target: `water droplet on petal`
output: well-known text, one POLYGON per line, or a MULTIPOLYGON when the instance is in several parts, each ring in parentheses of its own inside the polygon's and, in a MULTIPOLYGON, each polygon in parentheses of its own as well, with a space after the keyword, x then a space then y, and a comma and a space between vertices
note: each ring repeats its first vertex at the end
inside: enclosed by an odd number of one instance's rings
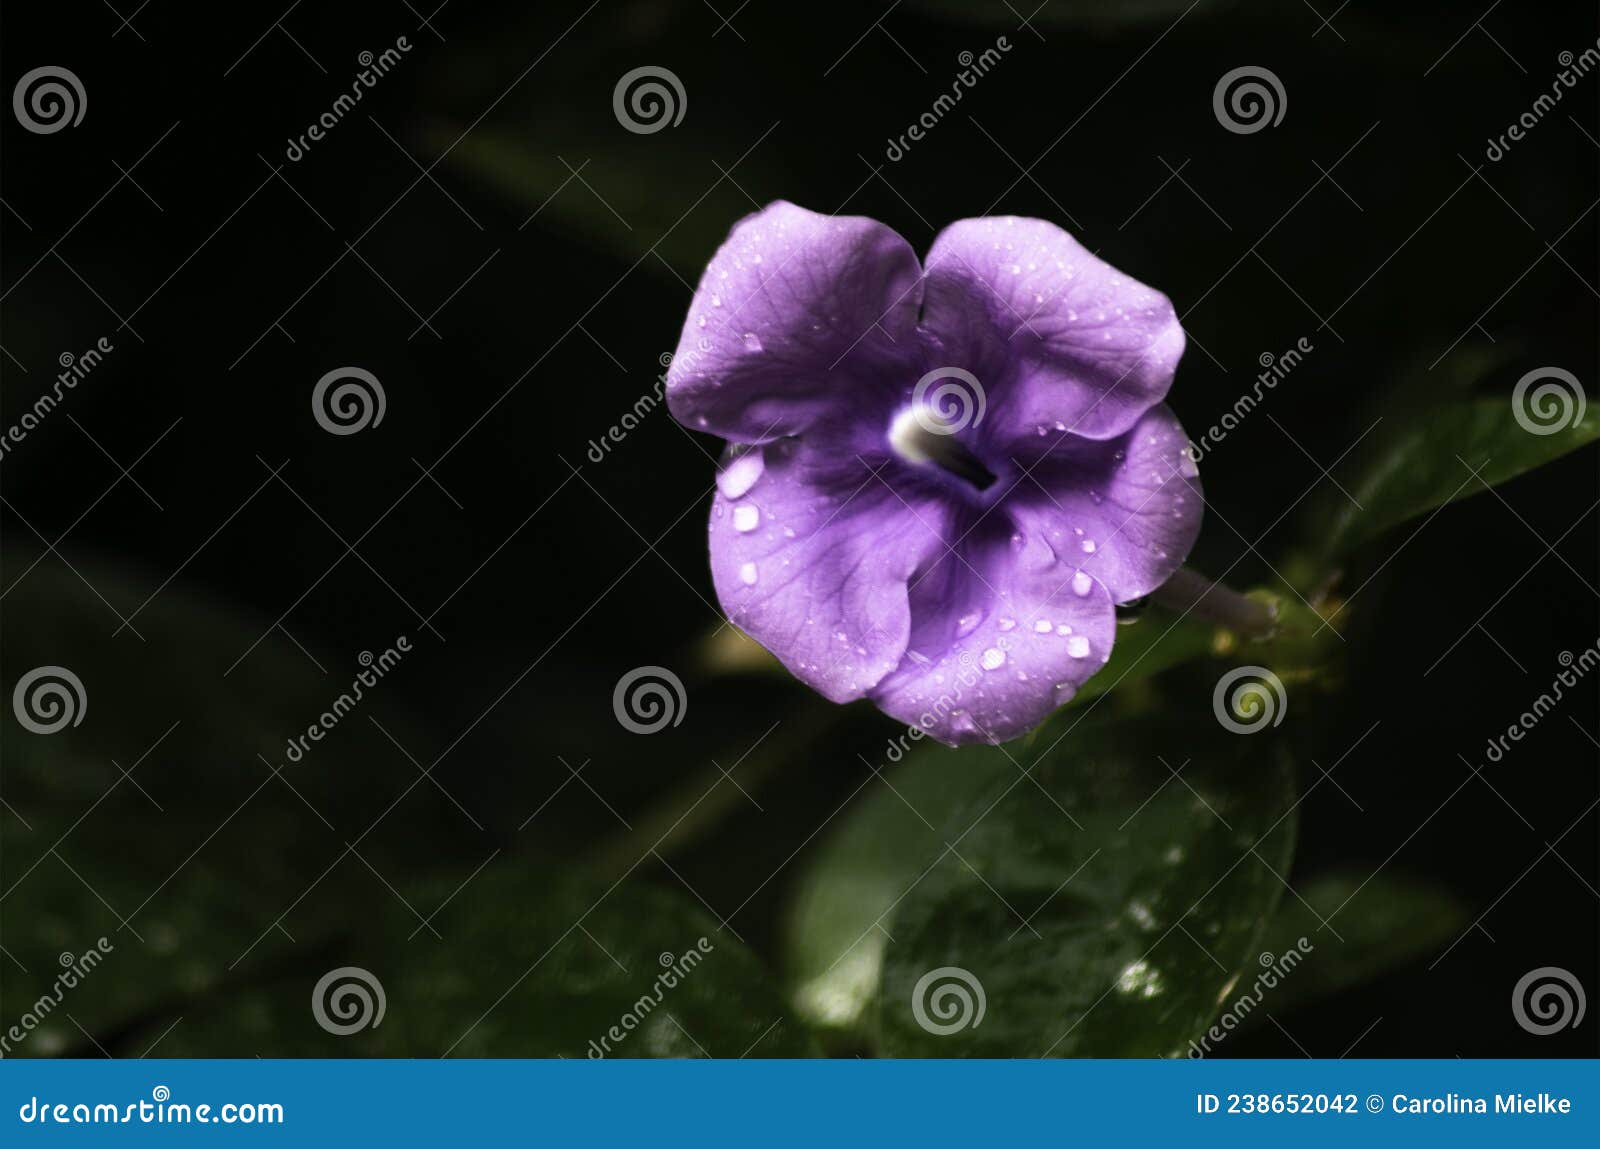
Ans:
POLYGON ((1052 623, 1047 619, 1041 619, 1035 622, 1034 627, 1035 632, 1041 634, 1048 634, 1052 629, 1052 623))
POLYGON ((739 576, 744 585, 751 586, 755 585, 758 579, 757 565, 753 562, 747 562, 740 567, 739 576))
POLYGON ((1088 554, 1093 554, 1097 548, 1095 542, 1091 539, 1085 538, 1080 545, 1081 549, 1088 554))
POLYGON ((1068 638, 1067 645, 1067 652, 1070 657, 1077 659, 1086 657, 1090 651, 1090 644, 1088 639, 1081 635, 1075 635, 1068 638))
POLYGON ((982 618, 982 612, 975 612, 961 617, 958 621, 956 633, 957 638, 963 638, 970 634, 978 625, 982 618))
POLYGON ((1199 470, 1196 462, 1188 450, 1184 449, 1178 452, 1178 472, 1185 478, 1194 478, 1198 476, 1199 470))
POLYGON ((741 454, 729 462, 717 475, 717 487, 724 497, 730 500, 740 498, 752 488, 764 472, 764 456, 762 451, 758 448, 741 454))
POLYGON ((1091 592, 1093 585, 1093 579, 1085 572, 1080 570, 1075 573, 1072 579, 1072 590, 1078 597, 1085 597, 1091 592))
POLYGON ((1004 664, 1006 657, 1005 653, 997 648, 990 648, 984 651, 980 659, 980 664, 984 670, 989 671, 997 669, 1004 664))
POLYGON ((732 523, 735 529, 741 533, 751 531, 757 528, 760 522, 760 510, 752 503, 743 503, 734 508, 732 516, 732 523))
POLYGON ((1002 631, 1010 631, 1016 626, 1016 620, 1009 618, 1001 618, 998 623, 998 629, 1002 631))
POLYGON ((748 332, 743 335, 743 344, 748 351, 755 352, 761 352, 763 349, 763 345, 759 337, 754 332, 748 332))

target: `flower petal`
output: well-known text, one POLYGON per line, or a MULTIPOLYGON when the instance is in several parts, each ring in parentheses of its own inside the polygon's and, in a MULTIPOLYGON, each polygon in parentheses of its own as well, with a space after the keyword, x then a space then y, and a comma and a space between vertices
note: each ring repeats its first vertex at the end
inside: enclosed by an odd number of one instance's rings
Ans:
POLYGON ((938 501, 913 495, 909 503, 873 478, 873 470, 854 457, 820 452, 795 439, 761 447, 732 449, 720 475, 710 523, 710 555, 714 586, 730 621, 769 649, 794 675, 836 703, 860 698, 902 661, 911 624, 906 588, 918 567, 941 553, 945 511, 938 501))
POLYGON ((1006 741, 1033 729, 1066 700, 1109 658, 1115 631, 1115 610, 1104 585, 1074 586, 1074 568, 1060 561, 1039 534, 1013 535, 996 516, 981 523, 957 550, 941 559, 912 591, 912 610, 917 619, 905 662, 872 692, 873 700, 887 713, 949 744, 1006 741))
POLYGON ((864 217, 826 217, 779 200, 737 224, 704 271, 668 374, 667 401, 678 421, 736 442, 763 443, 805 431, 829 413, 875 400, 885 408, 914 369, 916 319, 922 302, 921 269, 911 246, 890 228, 864 217))
POLYGON ((1041 534, 1064 562, 1106 586, 1114 602, 1127 602, 1159 587, 1183 564, 1199 533, 1204 506, 1197 467, 1188 452, 1188 439, 1170 409, 1163 405, 1148 410, 1124 436, 1105 442, 1093 442, 1053 432, 1041 442, 1060 444, 1033 463, 1028 477, 1018 483, 1007 506, 1013 520, 1023 532, 1041 534))
POLYGON ((1169 298, 1103 262, 1053 223, 1016 217, 988 217, 957 222, 940 233, 928 254, 923 327, 991 388, 991 435, 1027 435, 1040 426, 1099 440, 1120 435, 1166 394, 1186 340, 1169 298), (1022 368, 1011 378, 990 383, 979 364, 998 369, 1009 360, 1022 368))

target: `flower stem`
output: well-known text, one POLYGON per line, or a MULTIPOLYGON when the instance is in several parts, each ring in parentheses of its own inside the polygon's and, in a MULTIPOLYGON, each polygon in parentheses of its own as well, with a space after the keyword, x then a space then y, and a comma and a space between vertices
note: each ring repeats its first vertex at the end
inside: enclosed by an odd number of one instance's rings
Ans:
POLYGON ((1276 613, 1270 605, 1243 595, 1187 567, 1178 569, 1163 585, 1151 593, 1151 600, 1166 608, 1183 613, 1191 613, 1229 629, 1245 638, 1260 638, 1269 635, 1275 629, 1276 613))

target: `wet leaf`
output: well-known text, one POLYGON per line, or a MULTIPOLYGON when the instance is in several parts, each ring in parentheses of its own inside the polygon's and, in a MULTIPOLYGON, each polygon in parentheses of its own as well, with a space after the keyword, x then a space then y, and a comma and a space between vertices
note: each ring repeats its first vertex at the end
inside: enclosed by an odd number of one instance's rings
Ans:
POLYGON ((1197 712, 1192 723, 1147 721, 1109 727, 1100 738, 1071 740, 1049 750, 1027 781, 1016 774, 975 797, 955 820, 968 826, 945 855, 901 900, 887 926, 895 941, 887 947, 879 1006, 882 1054, 893 1056, 1178 1056, 1210 1022, 1241 970, 1253 963, 1263 925, 1280 900, 1293 849, 1292 774, 1278 731, 1233 736, 1197 712))

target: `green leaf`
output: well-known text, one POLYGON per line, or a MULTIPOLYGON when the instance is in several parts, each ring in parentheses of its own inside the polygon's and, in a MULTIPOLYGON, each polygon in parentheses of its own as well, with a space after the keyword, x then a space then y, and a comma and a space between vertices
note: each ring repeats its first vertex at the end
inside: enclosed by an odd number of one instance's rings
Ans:
POLYGON ((786 970, 796 1011, 817 1030, 856 1035, 876 995, 888 936, 879 926, 915 879, 943 854, 945 842, 960 831, 953 824, 972 796, 1004 777, 1015 777, 1019 771, 995 751, 956 750, 903 735, 888 743, 875 768, 882 771, 810 858, 800 878, 785 929, 786 970))
POLYGON ((1212 651, 1217 638, 1217 627, 1193 615, 1178 615, 1155 607, 1132 620, 1118 626, 1110 659, 1076 694, 1069 705, 1079 706, 1121 685, 1139 682, 1169 668, 1204 656, 1212 651))
POLYGON ((1298 947, 1307 956, 1272 989, 1268 1006, 1275 1013, 1284 1013, 1367 982, 1432 953, 1461 934, 1470 921, 1466 903, 1455 894, 1431 882, 1381 870, 1377 875, 1336 873, 1321 876, 1298 886, 1299 898, 1287 898, 1262 937, 1262 953, 1282 954, 1298 947), (1337 937, 1322 925, 1326 920, 1339 932, 1337 937))
MULTIPOLYGON (((81 683, 85 705, 79 722, 50 735, 34 734, 9 721, 0 730, 6 756, 6 797, 27 817, 30 809, 65 814, 68 823, 99 798, 150 815, 149 825, 173 826, 165 811, 177 809, 210 828, 276 768, 333 822, 343 810, 379 812, 390 798, 372 792, 373 760, 405 762, 400 745, 426 744, 403 692, 412 668, 403 649, 416 650, 422 639, 392 632, 372 633, 369 650, 330 651, 311 634, 294 639, 268 619, 250 617, 180 584, 161 586, 156 575, 82 562, 70 573, 48 556, 11 591, 19 622, 6 630, 6 671, 0 685, 9 699, 16 679, 35 666, 66 666, 81 683), (291 761, 288 742, 336 708, 335 726, 291 761), (364 670, 371 680, 353 706, 356 679, 364 670)), ((285 834, 311 814, 292 795, 280 812, 285 834)), ((256 865, 276 865, 280 851, 264 849, 256 865)), ((102 817, 74 832, 74 839, 92 837, 102 817)), ((442 833, 454 816, 440 817, 442 833)))
POLYGON ((1314 674, 1325 666, 1338 641, 1323 625, 1323 617, 1297 597, 1257 588, 1249 596, 1270 605, 1274 614, 1273 632, 1267 638, 1248 640, 1193 613, 1177 614, 1163 607, 1152 607, 1130 620, 1119 622, 1110 660, 1068 703, 1069 712, 1116 689, 1126 690, 1172 668, 1205 658, 1222 659, 1272 666, 1281 676, 1314 674))
MULTIPOLYGON (((68 842, 59 856, 47 853, 36 867, 18 865, 9 880, 17 885, 8 902, 7 969, 4 978, 7 1025, 17 1023, 23 1038, 10 1042, 4 1056, 98 1056, 101 1050, 119 1050, 128 1033, 151 1028, 156 1033, 199 997, 237 984, 227 962, 245 950, 262 930, 258 920, 265 909, 233 882, 199 867, 183 868, 152 897, 155 881, 132 877, 83 855, 68 842)), ((32 832, 7 828, 7 846, 49 835, 48 839, 18 849, 25 856, 57 839, 64 827, 34 822, 32 832)), ((114 852, 119 857, 136 857, 142 839, 130 833, 114 852)))
MULTIPOLYGON (((553 881, 543 867, 515 857, 499 857, 474 878, 463 875, 437 883, 414 899, 418 908, 443 906, 429 919, 437 937, 396 901, 383 929, 357 935, 315 969, 302 969, 268 989, 216 995, 205 1010, 186 1009, 183 1022, 157 1047, 159 1056, 248 1056, 257 1052, 296 1056, 671 1057, 809 1056, 816 1049, 788 1010, 775 982, 741 942, 681 894, 636 880, 614 887, 596 880, 553 881), (365 972, 344 980, 382 985, 385 1009, 381 1022, 343 1035, 327 1032, 313 1013, 313 994, 323 974, 349 965, 365 972)), ((328 998, 325 1014, 338 1021, 337 998, 328 998)))
POLYGON ((1242 969, 1254 961, 1260 930, 1280 900, 1293 849, 1293 785, 1280 731, 1231 735, 1214 722, 1205 699, 1190 723, 1141 721, 1108 727, 1099 737, 1072 738, 1050 748, 1027 780, 1016 771, 970 801, 953 823, 963 828, 943 858, 902 896, 891 919, 878 1006, 881 1051, 890 1056, 1178 1056, 1204 1029, 1242 969), (981 985, 984 1010, 980 1022, 938 1033, 940 1025, 960 1018, 959 994, 940 994, 964 979, 973 1002, 981 985))
MULTIPOLYGON (((64 665, 79 680, 79 723, 50 734, 32 733, 10 717, 0 728, 6 799, 0 815, 6 853, 4 1007, 14 1014, 48 995, 53 1002, 17 1052, 34 1056, 64 1050, 94 1055, 96 1042, 111 1048, 151 1020, 175 1017, 200 1000, 275 977, 376 916, 375 900, 393 901, 385 882, 400 882, 417 861, 416 840, 426 840, 433 857, 483 856, 482 833, 446 801, 403 805, 381 832, 362 838, 359 860, 345 845, 387 810, 417 771, 368 717, 376 718, 401 745, 430 745, 401 706, 407 665, 402 659, 299 763, 286 761, 286 741, 331 709, 363 666, 355 650, 342 659, 304 631, 297 639, 174 585, 151 597, 159 578, 82 562, 70 573, 46 557, 37 570, 16 577, 7 606, 20 620, 6 631, 4 697, 31 667, 64 665), (103 937, 113 949, 77 986, 60 986, 60 954, 83 955, 103 937), (130 629, 115 629, 146 598, 130 629), (296 645, 317 651, 327 674, 296 645)), ((397 637, 387 633, 372 643, 380 653, 397 637)))
POLYGON ((1347 487, 1359 508, 1345 498, 1320 542, 1326 555, 1339 555, 1410 519, 1501 484, 1590 443, 1600 436, 1600 420, 1593 414, 1544 435, 1527 430, 1514 416, 1512 400, 1501 398, 1449 402, 1411 415, 1387 418, 1375 428, 1360 477, 1347 487))

